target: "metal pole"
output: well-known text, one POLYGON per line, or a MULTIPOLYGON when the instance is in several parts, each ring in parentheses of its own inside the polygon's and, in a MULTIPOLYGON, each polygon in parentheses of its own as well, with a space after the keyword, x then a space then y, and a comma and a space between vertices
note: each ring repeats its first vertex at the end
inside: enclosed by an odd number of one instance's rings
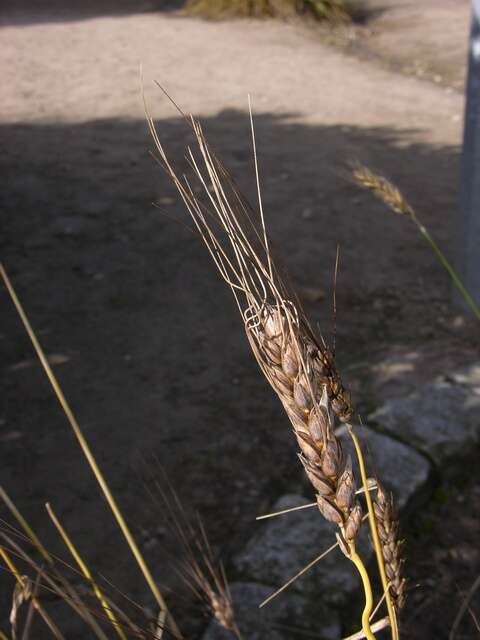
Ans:
POLYGON ((457 270, 467 289, 477 304, 480 304, 480 0, 472 0, 472 15, 469 48, 468 73, 466 89, 466 99, 463 150, 461 168, 460 207, 460 219, 456 262, 457 270))

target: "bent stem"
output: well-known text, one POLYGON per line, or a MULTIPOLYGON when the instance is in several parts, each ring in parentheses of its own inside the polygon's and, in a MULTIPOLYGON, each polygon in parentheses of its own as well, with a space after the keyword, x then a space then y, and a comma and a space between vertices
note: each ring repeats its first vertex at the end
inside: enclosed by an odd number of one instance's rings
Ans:
POLYGON ((361 577, 365 595, 365 604, 362 616, 362 630, 366 639, 368 640, 375 640, 375 637, 370 626, 370 617, 373 606, 373 596, 369 576, 361 558, 356 551, 355 545, 353 542, 348 544, 349 554, 349 558, 355 565, 361 577))
POLYGON ((352 425, 348 424, 347 427, 349 434, 354 444, 358 461, 363 485, 365 489, 365 495, 367 504, 369 524, 374 546, 378 567, 385 596, 388 613, 390 620, 392 640, 399 640, 397 620, 390 593, 385 567, 382 549, 377 529, 376 519, 371 496, 368 490, 368 480, 363 456, 359 441, 353 430, 352 425))
POLYGON ((156 601, 161 609, 167 613, 170 630, 177 639, 183 637, 170 613, 166 603, 134 539, 99 467, 76 419, 51 368, 40 344, 2 264, 0 262, 0 274, 37 354, 51 385, 90 466, 114 516, 156 601))

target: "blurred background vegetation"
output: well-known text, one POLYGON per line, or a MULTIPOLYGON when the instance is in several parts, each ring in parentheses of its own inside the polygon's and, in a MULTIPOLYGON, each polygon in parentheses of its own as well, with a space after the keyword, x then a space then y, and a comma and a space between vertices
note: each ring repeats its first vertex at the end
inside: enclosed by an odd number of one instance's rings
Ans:
POLYGON ((186 0, 185 11, 191 14, 200 15, 211 18, 220 18, 229 16, 250 17, 257 17, 272 16, 288 18, 298 14, 308 14, 320 19, 339 20, 348 20, 349 12, 346 0, 186 0))

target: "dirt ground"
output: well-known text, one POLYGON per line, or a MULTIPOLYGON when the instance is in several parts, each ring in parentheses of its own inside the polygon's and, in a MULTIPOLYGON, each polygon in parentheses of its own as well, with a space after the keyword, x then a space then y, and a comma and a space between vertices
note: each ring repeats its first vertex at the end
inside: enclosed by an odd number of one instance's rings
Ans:
MULTIPOLYGON (((254 183, 246 94, 253 96, 264 204, 271 233, 313 318, 328 336, 332 328, 331 282, 337 244, 341 247, 337 321, 337 358, 353 391, 357 409, 367 413, 387 395, 404 393, 423 380, 478 358, 478 335, 472 321, 451 306, 450 284, 414 229, 348 181, 347 162, 357 159, 379 169, 398 183, 450 256, 454 250, 463 108, 463 63, 468 25, 467 2, 389 2, 354 31, 361 46, 346 46, 344 32, 331 35, 310 25, 241 21, 214 23, 181 17, 155 2, 86 2, 67 9, 60 3, 9 2, 1 15, 0 46, 3 75, 0 118, 1 160, 2 258, 91 445, 160 582, 181 590, 166 557, 179 553, 165 526, 165 514, 146 496, 145 479, 163 468, 189 509, 201 511, 214 545, 226 560, 254 530, 254 517, 301 474, 286 419, 253 362, 230 296, 218 278, 198 238, 171 218, 185 219, 178 199, 151 157, 139 87, 141 62, 148 102, 171 158, 181 165, 185 146, 193 141, 187 127, 151 80, 159 80, 183 108, 201 117, 208 137, 253 201, 254 183), (387 364, 414 352, 415 358, 407 369, 387 364), (419 59, 427 70, 424 78, 408 75, 419 59), (424 16, 421 26, 407 17, 424 16)), ((51 392, 6 294, 2 296, 1 482, 51 550, 62 550, 42 506, 49 499, 90 564, 142 605, 154 606, 51 392)), ((12 582, 2 577, 0 592, 3 613, 8 609, 12 582)), ((64 615, 68 638, 85 638, 75 622, 64 615)), ((189 619, 197 633, 203 619, 188 605, 189 619)), ((461 590, 479 574, 475 566, 462 579, 461 590)), ((428 637, 413 630, 409 638, 428 637)))

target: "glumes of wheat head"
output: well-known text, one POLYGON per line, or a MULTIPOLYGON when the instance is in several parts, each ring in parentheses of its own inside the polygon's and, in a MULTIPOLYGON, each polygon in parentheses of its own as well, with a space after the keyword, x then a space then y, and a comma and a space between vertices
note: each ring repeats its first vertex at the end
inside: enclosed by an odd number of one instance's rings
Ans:
MULTIPOLYGON (((345 543, 352 542, 357 536, 362 517, 361 506, 355 498, 356 487, 350 458, 344 456, 341 444, 334 432, 330 401, 328 394, 329 381, 324 369, 322 360, 318 356, 318 347, 301 333, 297 314, 291 311, 292 305, 284 303, 280 305, 264 304, 254 321, 250 310, 249 321, 246 325, 247 333, 254 353, 264 374, 279 397, 290 419, 298 443, 301 450, 300 459, 307 475, 316 492, 318 508, 324 517, 339 526, 345 543)), ((343 545, 342 551, 346 552, 347 548, 343 545)))

